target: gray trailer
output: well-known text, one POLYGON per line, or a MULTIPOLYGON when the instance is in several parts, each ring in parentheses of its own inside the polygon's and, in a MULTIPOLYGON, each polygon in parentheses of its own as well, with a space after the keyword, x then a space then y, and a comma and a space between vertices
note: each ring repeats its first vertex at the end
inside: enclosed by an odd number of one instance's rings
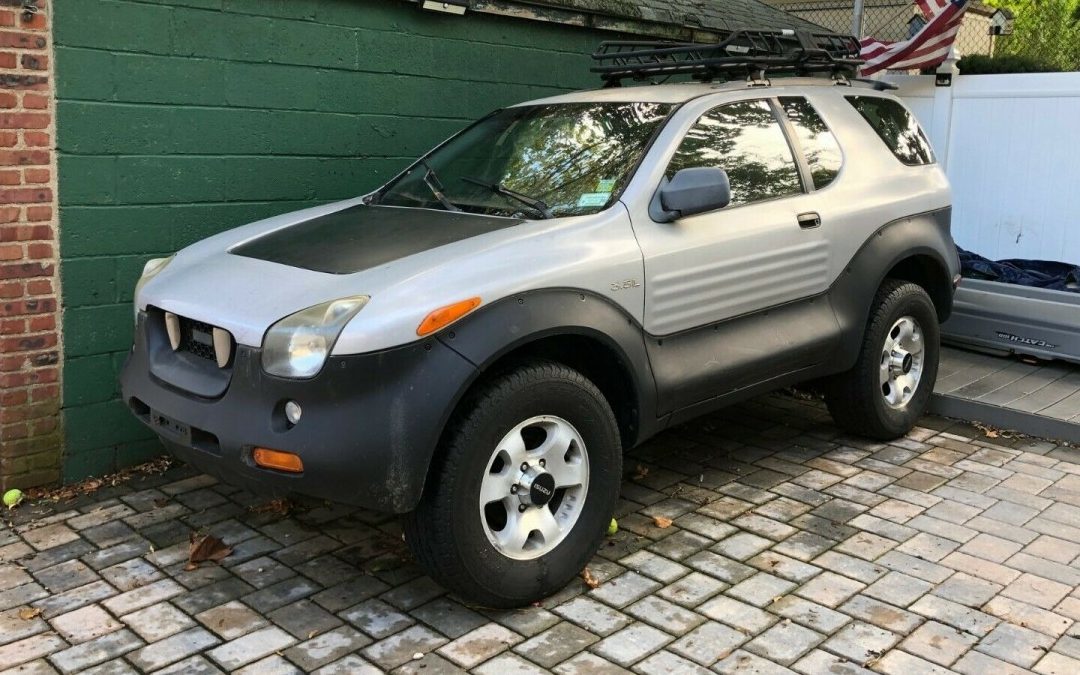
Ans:
POLYGON ((964 278, 955 295, 952 317, 941 328, 944 341, 962 346, 1000 354, 1015 354, 1080 363, 1080 293, 1045 289, 991 281, 964 278))

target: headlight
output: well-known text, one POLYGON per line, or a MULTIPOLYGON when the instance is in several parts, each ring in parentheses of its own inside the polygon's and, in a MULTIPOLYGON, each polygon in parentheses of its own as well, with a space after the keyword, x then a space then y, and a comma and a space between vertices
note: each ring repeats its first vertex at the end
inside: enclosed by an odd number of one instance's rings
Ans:
POLYGON ((141 276, 136 285, 134 293, 134 308, 136 323, 138 318, 138 301, 141 290, 148 282, 158 274, 175 258, 175 254, 166 258, 157 258, 149 260, 145 265, 141 276))
POLYGON ((369 296, 353 296, 310 307, 280 320, 268 330, 263 340, 262 361, 263 369, 269 374, 293 378, 311 378, 319 372, 344 327, 369 301, 369 296))

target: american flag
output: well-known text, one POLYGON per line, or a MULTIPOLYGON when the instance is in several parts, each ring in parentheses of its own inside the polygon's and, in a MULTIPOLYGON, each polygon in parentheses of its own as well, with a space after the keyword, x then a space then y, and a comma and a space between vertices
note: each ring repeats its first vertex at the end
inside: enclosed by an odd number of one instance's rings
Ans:
POLYGON ((927 22, 919 31, 907 40, 892 42, 881 41, 870 37, 860 40, 860 56, 865 62, 859 72, 866 77, 883 69, 921 69, 935 67, 944 61, 956 37, 968 0, 916 0, 927 22))

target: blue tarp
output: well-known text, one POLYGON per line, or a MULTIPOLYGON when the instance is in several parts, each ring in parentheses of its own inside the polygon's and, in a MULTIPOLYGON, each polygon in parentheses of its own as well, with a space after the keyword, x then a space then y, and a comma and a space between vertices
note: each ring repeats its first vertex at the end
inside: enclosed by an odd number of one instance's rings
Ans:
POLYGON ((957 247, 961 263, 961 273, 963 277, 1063 291, 1080 292, 1080 266, 1062 262, 1014 259, 993 261, 957 247))

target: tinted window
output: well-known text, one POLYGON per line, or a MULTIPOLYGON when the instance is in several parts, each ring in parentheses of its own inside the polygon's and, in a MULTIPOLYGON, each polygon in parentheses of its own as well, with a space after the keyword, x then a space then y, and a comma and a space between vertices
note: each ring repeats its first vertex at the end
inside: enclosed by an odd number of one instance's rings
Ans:
POLYGON ((703 115, 689 131, 668 166, 666 174, 669 179, 679 170, 691 167, 709 166, 722 168, 727 172, 731 187, 731 205, 737 205, 800 193, 802 189, 796 164, 781 127, 767 102, 760 100, 740 102, 721 106, 703 115))
POLYGON ((900 161, 908 165, 917 165, 933 163, 934 159, 931 147, 913 115, 900 103, 891 99, 875 97, 849 96, 847 99, 866 120, 900 161))
POLYGON ((458 209, 472 213, 507 216, 539 217, 543 210, 528 204, 540 202, 555 216, 583 215, 600 211, 617 198, 653 135, 673 107, 667 104, 647 103, 574 103, 513 107, 496 112, 459 134, 425 157, 424 161, 383 189, 378 203, 395 206, 458 209))
POLYGON ((842 164, 842 155, 835 137, 813 107, 806 99, 797 97, 781 97, 779 100, 792 126, 810 170, 815 189, 823 188, 833 181, 839 172, 842 164))

